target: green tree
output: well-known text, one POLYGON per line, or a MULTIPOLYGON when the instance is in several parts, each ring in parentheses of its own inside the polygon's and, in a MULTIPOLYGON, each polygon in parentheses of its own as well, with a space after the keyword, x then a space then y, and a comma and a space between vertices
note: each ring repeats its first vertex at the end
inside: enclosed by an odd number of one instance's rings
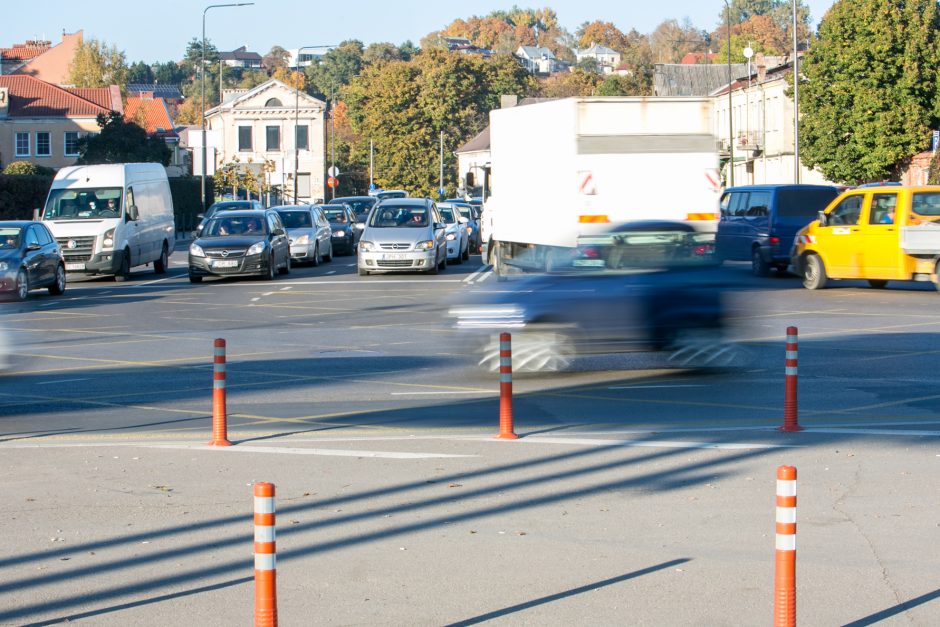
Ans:
POLYGON ((40 166, 30 162, 24 161, 14 161, 7 165, 2 174, 6 175, 33 176, 37 175, 50 176, 54 175, 55 171, 51 168, 40 166))
POLYGON ((101 130, 98 135, 82 137, 78 141, 79 157, 76 163, 81 164, 156 162, 165 166, 169 164, 171 153, 165 142, 158 137, 148 137, 145 130, 135 123, 125 121, 121 113, 112 111, 109 115, 99 114, 96 120, 101 130))
POLYGON ((805 56, 799 93, 801 110, 800 141, 802 162, 809 167, 817 167, 828 179, 852 184, 897 177, 912 155, 929 145, 929 129, 936 128, 940 115, 940 16, 936 0, 912 0, 902 3, 887 3, 880 0, 842 0, 834 5, 820 25, 818 40, 805 56))
POLYGON ((343 42, 337 47, 324 54, 319 64, 308 66, 306 72, 310 92, 328 97, 331 92, 338 92, 342 86, 347 85, 352 77, 360 73, 363 66, 363 44, 355 39, 343 42))
POLYGON ((154 75, 151 66, 145 63, 139 61, 132 64, 128 69, 127 82, 130 84, 147 84, 154 83, 154 75))
POLYGON ((597 88, 602 79, 596 73, 584 71, 576 68, 571 72, 554 74, 539 82, 538 95, 542 97, 561 98, 596 95, 597 88))
POLYGON ((69 80, 74 86, 84 88, 118 85, 123 92, 127 85, 128 70, 124 53, 113 45, 109 46, 95 39, 80 42, 69 66, 69 80))
POLYGON ((402 60, 401 51, 397 47, 390 43, 384 42, 371 43, 367 48, 365 48, 362 57, 363 62, 367 64, 386 61, 402 60))
POLYGON ((155 63, 153 66, 153 82, 161 84, 181 84, 187 78, 186 74, 175 61, 168 61, 163 63, 155 63))

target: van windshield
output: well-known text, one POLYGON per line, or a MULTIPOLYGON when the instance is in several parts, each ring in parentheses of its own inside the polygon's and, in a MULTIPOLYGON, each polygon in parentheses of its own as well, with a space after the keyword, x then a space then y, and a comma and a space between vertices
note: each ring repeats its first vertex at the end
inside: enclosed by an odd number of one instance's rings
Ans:
POLYGON ((121 217, 122 197, 122 188, 84 188, 52 189, 47 200, 43 215, 43 220, 69 220, 115 218, 121 217))

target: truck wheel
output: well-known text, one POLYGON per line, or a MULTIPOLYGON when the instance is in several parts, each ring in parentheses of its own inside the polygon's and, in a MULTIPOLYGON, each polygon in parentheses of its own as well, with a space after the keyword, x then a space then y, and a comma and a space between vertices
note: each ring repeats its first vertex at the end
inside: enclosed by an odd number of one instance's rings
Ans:
POLYGON ((754 248, 752 252, 752 272, 755 277, 765 277, 769 276, 770 266, 763 258, 758 248, 754 248))
POLYGON ((130 256, 130 251, 126 248, 122 254, 121 266, 113 279, 117 282, 124 282, 130 277, 130 264, 129 260, 130 256))
POLYGON ((154 269, 156 273, 161 274, 166 273, 168 266, 168 245, 164 240, 160 257, 154 261, 154 269))
POLYGON ((804 269, 803 273, 804 277, 803 284, 805 288, 813 290, 822 289, 826 286, 828 278, 825 269, 824 264, 817 254, 808 254, 803 263, 804 269))
POLYGON ((877 289, 881 289, 885 288, 888 282, 887 280, 869 279, 868 282, 870 287, 877 289))
POLYGON ((502 247, 499 241, 490 246, 491 253, 493 272, 499 282, 506 281, 508 277, 505 275, 505 271, 501 257, 501 249, 502 247))

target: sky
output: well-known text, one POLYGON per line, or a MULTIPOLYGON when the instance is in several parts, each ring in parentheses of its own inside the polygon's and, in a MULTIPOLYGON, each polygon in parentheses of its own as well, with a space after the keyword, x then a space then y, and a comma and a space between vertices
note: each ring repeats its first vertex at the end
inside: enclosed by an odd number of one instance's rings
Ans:
MULTIPOLYGON (((545 0, 493 2, 471 0, 459 3, 429 0, 348 0, 328 3, 305 0, 256 0, 253 6, 214 8, 206 12, 206 36, 219 50, 232 50, 243 45, 263 55, 276 44, 286 48, 335 44, 354 38, 364 43, 389 42, 398 45, 409 39, 416 44, 427 34, 443 28, 455 19, 510 9, 514 5, 534 8, 548 6, 556 11, 561 25, 573 33, 581 23, 599 20, 611 22, 621 30, 651 33, 662 20, 689 18, 698 29, 711 31, 717 26, 723 0, 657 0, 652 2, 633 0, 545 0)), ((4 1, 0 47, 8 47, 29 39, 47 39, 58 44, 62 32, 84 31, 85 38, 106 42, 125 52, 128 63, 180 60, 190 39, 202 37, 203 10, 211 4, 227 1, 164 0, 160 2, 118 2, 98 0, 33 0, 37 3, 4 1)), ((804 0, 810 9, 814 27, 834 0, 804 0)))

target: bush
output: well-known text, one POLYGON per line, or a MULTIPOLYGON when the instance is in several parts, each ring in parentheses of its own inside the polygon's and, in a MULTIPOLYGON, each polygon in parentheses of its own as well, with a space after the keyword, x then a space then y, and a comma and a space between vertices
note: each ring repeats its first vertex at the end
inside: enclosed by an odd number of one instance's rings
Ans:
POLYGON ((13 161, 4 169, 3 174, 8 175, 31 175, 54 176, 55 172, 52 168, 37 165, 33 163, 25 161, 13 161))
POLYGON ((34 209, 43 207, 54 176, 40 175, 13 175, 1 174, 0 179, 0 219, 6 220, 25 219, 32 219, 34 209))

